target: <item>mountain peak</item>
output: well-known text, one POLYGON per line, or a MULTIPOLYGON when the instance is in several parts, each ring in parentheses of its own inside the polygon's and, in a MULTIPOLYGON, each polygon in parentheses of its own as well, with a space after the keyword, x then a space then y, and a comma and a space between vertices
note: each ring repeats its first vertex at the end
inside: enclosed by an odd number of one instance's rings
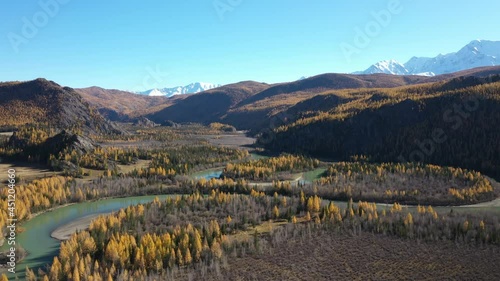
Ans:
POLYGON ((148 95, 151 96, 162 96, 165 94, 163 93, 158 89, 154 88, 156 89, 152 89, 149 93, 148 95))
POLYGON ((375 65, 384 66, 398 66, 403 65, 400 62, 394 59, 389 59, 391 60, 383 60, 376 63, 375 65))
POLYGON ((456 53, 465 52, 473 52, 476 54, 482 54, 488 56, 499 57, 500 55, 500 41, 478 40, 473 40, 456 53))
POLYGON ((366 70, 360 73, 360 74, 364 74, 383 73, 397 75, 403 75, 408 74, 408 72, 405 68, 403 64, 402 64, 396 60, 392 59, 388 60, 386 60, 380 61, 371 66, 366 70))
POLYGON ((52 81, 42 78, 29 81, 12 83, 0 83, 0 98, 2 102, 0 105, 1 118, 0 119, 0 126, 21 126, 27 124, 51 124, 49 125, 60 129, 69 128, 77 128, 86 133, 121 133, 120 129, 97 113, 92 110, 87 103, 83 101, 81 96, 74 89, 67 87, 63 87, 52 81))
POLYGON ((44 78, 38 78, 30 81, 26 81, 26 83, 30 83, 31 84, 40 86, 45 87, 61 87, 60 85, 50 80, 48 80, 44 78))
POLYGON ((175 95, 185 94, 189 94, 202 92, 208 90, 222 86, 223 85, 203 82, 194 82, 184 86, 180 86, 168 88, 156 88, 141 92, 135 92, 138 94, 152 96, 162 96, 171 97, 175 95))
POLYGON ((408 62, 402 64, 394 60, 386 60, 378 62, 374 64, 365 70, 360 72, 355 72, 355 74, 366 74, 381 73, 401 75, 420 75, 431 76, 441 74, 450 73, 482 66, 493 66, 500 65, 500 41, 478 40, 473 40, 458 51, 454 53, 444 54, 440 54, 433 58, 413 56, 408 62))

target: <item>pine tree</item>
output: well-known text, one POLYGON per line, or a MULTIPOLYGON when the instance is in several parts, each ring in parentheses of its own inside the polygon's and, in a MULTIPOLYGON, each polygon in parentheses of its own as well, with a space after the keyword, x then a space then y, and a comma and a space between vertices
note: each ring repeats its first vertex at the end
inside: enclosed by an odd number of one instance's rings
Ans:
POLYGON ((186 252, 184 256, 184 264, 187 265, 191 264, 192 262, 192 258, 189 248, 188 249, 187 247, 186 252))
POLYGON ((35 274, 32 270, 27 267, 26 266, 26 271, 25 275, 26 274, 25 278, 27 278, 24 280, 29 281, 36 281, 37 279, 35 274))
POLYGON ((211 251, 214 257, 219 259, 220 258, 222 257, 222 250, 219 243, 216 241, 214 241, 211 248, 211 251))
POLYGON ((307 210, 310 212, 314 212, 314 202, 313 197, 309 197, 307 200, 307 210))
POLYGON ((485 224, 483 220, 481 220, 479 224, 479 228, 482 230, 485 230, 485 224))
POLYGON ((408 213, 405 220, 404 219, 404 224, 407 226, 409 226, 413 224, 413 218, 411 214, 412 213, 408 213))
POLYGON ((73 276, 72 280, 75 281, 80 281, 80 273, 78 269, 79 268, 75 266, 73 272, 73 276))
POLYGON ((278 219, 280 215, 280 212, 278 207, 276 206, 274 206, 273 211, 273 215, 275 219, 278 219))
POLYGON ((55 257, 54 257, 52 265, 51 264, 49 275, 51 280, 59 280, 62 276, 61 277, 62 271, 62 266, 57 256, 55 257))
POLYGON ((315 212, 319 212, 321 208, 321 198, 316 195, 315 195, 313 199, 313 207, 315 212))
POLYGON ((310 221, 311 219, 311 217, 310 212, 307 212, 305 218, 306 221, 310 221))
POLYGON ((193 252, 195 261, 199 261, 201 256, 201 253, 203 248, 201 239, 201 235, 199 233, 197 229, 195 229, 193 241, 193 252))
POLYGON ((184 262, 184 259, 181 251, 180 248, 178 248, 176 254, 176 259, 179 266, 182 266, 184 262))
POLYGON ((300 193, 300 200, 302 205, 304 205, 306 200, 305 197, 304 193, 302 190, 300 193))

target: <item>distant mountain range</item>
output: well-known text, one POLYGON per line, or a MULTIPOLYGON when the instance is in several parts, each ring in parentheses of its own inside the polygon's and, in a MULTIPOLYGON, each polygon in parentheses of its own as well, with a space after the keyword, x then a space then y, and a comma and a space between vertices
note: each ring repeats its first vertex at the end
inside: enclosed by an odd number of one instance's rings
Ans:
POLYGON ((368 74, 381 73, 399 75, 415 75, 432 76, 442 74, 450 73, 482 66, 495 66, 500 65, 500 41, 474 40, 456 52, 443 55, 441 54, 433 58, 425 57, 413 57, 407 62, 403 64, 395 60, 384 60, 372 65, 364 71, 355 72, 354 74, 368 74))
POLYGON ((83 98, 86 101, 92 106, 98 109, 100 114, 109 119, 115 121, 129 121, 130 119, 146 113, 155 112, 168 106, 178 99, 186 98, 186 96, 181 95, 170 98, 163 96, 153 96, 141 95, 129 92, 111 89, 105 89, 93 86, 95 87, 75 89, 83 98))
POLYGON ((135 92, 138 94, 150 96, 162 96, 171 97, 176 95, 185 94, 197 93, 201 92, 222 86, 223 85, 217 84, 199 82, 195 82, 185 86, 180 86, 169 88, 156 88, 141 92, 135 92))
MULTIPOLYGON (((485 67, 430 77, 410 75, 403 76, 378 73, 367 75, 360 75, 328 73, 314 76, 304 79, 286 83, 269 84, 252 81, 246 81, 225 85, 221 87, 196 94, 176 96, 176 100, 172 101, 171 105, 151 114, 145 116, 160 125, 167 120, 182 123, 194 122, 207 124, 213 122, 219 122, 229 124, 241 130, 249 130, 255 132, 269 124, 271 117, 282 111, 288 114, 287 110, 302 102, 313 98, 318 95, 331 91, 352 89, 391 88, 410 85, 443 81, 463 76, 485 77, 500 73, 500 66, 494 67, 485 67)), ((316 104, 317 100, 313 100, 314 107, 303 103, 300 108, 307 107, 309 111, 315 111, 319 108, 332 108, 337 102, 333 100, 325 100, 316 104)), ((272 121, 277 126, 280 121, 272 121)), ((277 117, 279 120, 288 118, 277 117)))

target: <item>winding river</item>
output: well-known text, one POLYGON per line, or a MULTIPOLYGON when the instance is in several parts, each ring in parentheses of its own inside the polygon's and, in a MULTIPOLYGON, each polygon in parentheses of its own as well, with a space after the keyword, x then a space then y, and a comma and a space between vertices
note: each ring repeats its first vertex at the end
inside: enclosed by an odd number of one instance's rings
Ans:
MULTIPOLYGON (((26 259, 16 265, 17 276, 21 281, 24 277, 24 272, 27 265, 30 269, 44 268, 47 264, 52 262, 54 256, 58 254, 60 245, 60 241, 51 237, 51 233, 56 229, 82 218, 99 214, 104 214, 113 212, 131 205, 151 202, 156 197, 162 200, 174 195, 161 195, 157 196, 146 196, 107 199, 91 202, 80 203, 58 208, 41 214, 22 224, 22 226, 25 230, 17 235, 16 240, 17 244, 27 250, 29 254, 26 259)), ((493 204, 472 206, 472 208, 453 207, 453 209, 459 211, 472 210, 493 212, 498 215, 500 214, 500 201, 493 204)), ((218 178, 222 172, 221 169, 211 169, 192 174, 192 178, 218 178)), ((301 181, 306 183, 311 182, 320 176, 324 169, 318 169, 305 173, 295 181, 301 181)), ((437 212, 449 212, 452 207, 436 207, 437 212)), ((335 202, 339 207, 345 208, 346 202, 335 202)), ((0 249, 3 251, 7 249, 6 242, 0 249)), ((381 204, 377 204, 383 208, 388 206, 381 204)), ((11 274, 10 278, 14 280, 15 276, 11 274)), ((414 209, 410 205, 407 209, 414 209)))
MULTIPOLYGON (((28 256, 22 261, 16 265, 16 276, 23 281, 26 265, 31 269, 44 268, 45 265, 52 262, 54 256, 58 254, 60 245, 60 241, 51 237, 51 233, 57 228, 83 217, 92 215, 109 213, 131 205, 145 203, 153 201, 155 197, 162 199, 166 199, 169 195, 162 195, 158 196, 145 196, 121 198, 108 199, 91 202, 80 203, 58 208, 41 214, 22 224, 25 231, 17 235, 15 242, 29 252, 28 256)), ((2 251, 8 248, 6 242, 1 248, 2 251)), ((16 278, 11 273, 9 278, 16 278)))

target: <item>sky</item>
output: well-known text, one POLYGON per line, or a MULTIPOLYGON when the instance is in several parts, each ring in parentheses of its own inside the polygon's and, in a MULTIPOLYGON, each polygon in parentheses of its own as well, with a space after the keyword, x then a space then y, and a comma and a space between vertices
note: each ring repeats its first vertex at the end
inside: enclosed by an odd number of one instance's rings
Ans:
POLYGON ((271 83, 293 81, 303 76, 311 76, 328 72, 347 73, 364 69, 383 59, 395 59, 404 63, 413 56, 435 56, 441 53, 455 52, 474 39, 500 40, 500 1, 420 0, 318 0, 314 1, 290 0, 162 0, 155 1, 81 0, 40 0, 29 1, 7 0, 0 3, 0 81, 24 81, 42 77, 66 86, 77 88, 92 86, 135 91, 184 85, 194 82, 225 84, 248 80, 271 83))

